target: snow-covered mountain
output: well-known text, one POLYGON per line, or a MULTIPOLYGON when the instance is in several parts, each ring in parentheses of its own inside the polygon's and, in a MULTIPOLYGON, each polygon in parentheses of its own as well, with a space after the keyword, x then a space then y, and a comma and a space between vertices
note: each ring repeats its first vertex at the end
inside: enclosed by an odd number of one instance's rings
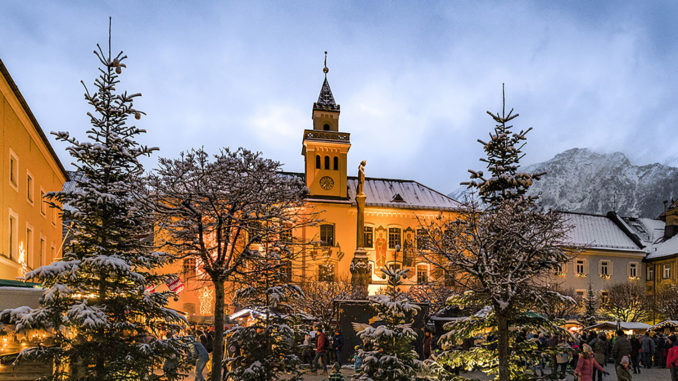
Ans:
MULTIPOLYGON (((663 165, 658 163, 640 166, 633 165, 624 154, 618 152, 610 154, 599 154, 583 148, 573 148, 557 155, 548 161, 527 166, 523 170, 529 172, 547 172, 545 176, 531 187, 529 193, 540 196, 539 202, 543 206, 550 209, 603 214, 615 210, 619 215, 656 218, 664 209, 664 200, 672 201, 678 194, 678 168, 663 165)), ((465 192, 461 188, 449 195, 463 201, 465 192)))

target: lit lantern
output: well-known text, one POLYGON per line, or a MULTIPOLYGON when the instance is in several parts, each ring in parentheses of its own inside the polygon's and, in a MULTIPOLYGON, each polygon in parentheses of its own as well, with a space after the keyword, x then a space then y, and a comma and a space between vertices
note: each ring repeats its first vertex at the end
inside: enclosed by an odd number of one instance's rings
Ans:
POLYGON ((204 286, 199 297, 200 301, 200 311, 201 315, 210 315, 212 311, 213 297, 213 292, 208 286, 204 286))
POLYGON ((26 264, 25 253, 24 245, 21 241, 19 248, 19 252, 18 263, 21 265, 20 270, 20 277, 23 278, 28 271, 28 268, 26 264))

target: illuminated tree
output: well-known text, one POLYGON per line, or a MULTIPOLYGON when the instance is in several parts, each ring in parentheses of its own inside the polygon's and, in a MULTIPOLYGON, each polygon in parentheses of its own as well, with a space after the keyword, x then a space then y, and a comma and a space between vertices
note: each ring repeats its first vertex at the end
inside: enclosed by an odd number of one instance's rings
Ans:
POLYGON ((154 250, 147 238, 152 234, 153 224, 150 211, 141 200, 146 197, 140 158, 151 154, 155 149, 140 145, 136 139, 145 131, 127 123, 129 115, 139 119, 143 113, 134 107, 134 100, 141 95, 115 91, 127 57, 122 52, 112 56, 109 36, 109 47, 107 53, 98 45, 94 53, 101 65, 95 84, 96 92, 91 92, 85 85, 85 98, 93 110, 88 113, 92 127, 86 132, 87 140, 80 141, 65 132, 55 133, 57 139, 69 143, 68 151, 73 158, 78 174, 73 180, 76 186, 68 190, 48 194, 53 206, 61 208, 64 219, 71 221, 72 238, 64 248, 61 259, 26 274, 26 278, 39 281, 45 290, 37 309, 23 307, 3 311, 2 317, 14 323, 17 331, 39 329, 53 333, 55 346, 26 349, 20 353, 18 361, 25 359, 53 360, 57 365, 51 379, 110 380, 173 379, 173 375, 155 376, 153 372, 167 359, 176 358, 180 371, 185 347, 180 340, 170 334, 185 328, 185 319, 175 311, 166 308, 169 292, 145 293, 146 286, 164 281, 164 277, 155 275, 157 268, 167 263, 167 256, 154 250), (163 332, 169 332, 167 339, 160 338, 163 332))
POLYGON ((641 285, 629 283, 620 283, 613 286, 608 289, 608 295, 606 299, 601 301, 600 306, 603 313, 614 319, 618 319, 625 322, 632 322, 643 321, 648 318, 649 308, 648 298, 641 285))

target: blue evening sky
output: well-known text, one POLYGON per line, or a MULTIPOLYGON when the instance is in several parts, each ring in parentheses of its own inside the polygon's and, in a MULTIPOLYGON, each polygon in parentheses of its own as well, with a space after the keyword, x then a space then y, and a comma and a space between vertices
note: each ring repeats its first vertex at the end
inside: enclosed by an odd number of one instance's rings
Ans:
MULTIPOLYGON (((516 127, 535 127, 529 136, 524 164, 542 161, 571 147, 587 147, 602 152, 624 151, 635 164, 659 162, 678 166, 678 146, 675 142, 678 117, 678 25, 678 3, 667 1, 628 2, 554 1, 270 1, 33 1, 7 0, 0 3, 0 55, 45 131, 68 130, 81 137, 88 126, 80 79, 91 85, 98 63, 92 53, 96 43, 106 42, 108 17, 113 16, 113 49, 122 49, 129 57, 119 88, 144 93, 137 106, 149 114, 137 124, 148 130, 142 141, 161 150, 145 164, 151 169, 159 156, 172 157, 189 148, 203 146, 213 153, 223 146, 244 146, 284 163, 286 171, 303 171, 301 152, 302 130, 311 127, 311 108, 321 88, 323 51, 328 50, 329 82, 342 111, 339 129, 351 133, 350 174, 355 174, 359 160, 367 160, 367 176, 414 179, 445 193, 456 189, 459 182, 467 178, 467 168, 481 169, 482 149, 475 139, 484 138, 494 125, 485 110, 501 110, 501 82, 506 83, 508 105, 520 112, 516 127)), ((66 166, 71 162, 62 143, 53 144, 66 166)))

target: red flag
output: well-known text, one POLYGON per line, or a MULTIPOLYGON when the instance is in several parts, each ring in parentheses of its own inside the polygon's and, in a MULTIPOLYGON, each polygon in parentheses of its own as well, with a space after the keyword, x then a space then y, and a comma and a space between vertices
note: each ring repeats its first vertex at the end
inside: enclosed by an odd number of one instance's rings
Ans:
POLYGON ((170 291, 175 293, 177 294, 181 293, 184 289, 185 287, 183 283, 178 276, 173 276, 175 277, 171 277, 166 280, 166 284, 170 291))
POLYGON ((149 285, 145 287, 145 291, 146 293, 151 294, 155 292, 156 287, 157 286, 153 284, 149 284, 149 285))

